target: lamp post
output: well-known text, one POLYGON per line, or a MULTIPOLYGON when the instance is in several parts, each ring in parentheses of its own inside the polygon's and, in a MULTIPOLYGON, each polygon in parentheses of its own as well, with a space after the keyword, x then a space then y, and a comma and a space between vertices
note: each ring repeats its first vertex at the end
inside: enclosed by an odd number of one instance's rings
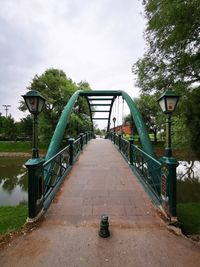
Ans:
POLYGON ((162 94, 158 100, 160 106, 164 114, 165 113, 167 115, 166 124, 166 141, 165 155, 166 157, 170 157, 172 156, 171 141, 171 115, 172 113, 175 109, 177 105, 179 99, 179 95, 175 94, 175 92, 169 90, 162 94))
POLYGON ((113 117, 114 128, 114 132, 115 134, 115 129, 116 117, 113 117))
POLYGON ((33 90, 32 90, 27 93, 27 94, 22 96, 24 99, 27 107, 29 111, 33 116, 33 137, 32 154, 32 158, 37 158, 39 157, 38 142, 38 127, 37 116, 42 110, 44 106, 45 102, 45 98, 40 95, 37 91, 33 90))
POLYGON ((115 140, 116 130, 115 129, 116 117, 113 117, 114 129, 114 143, 115 145, 115 140))
POLYGON ((28 170, 28 222, 32 222, 37 220, 41 216, 43 212, 43 205, 44 183, 44 169, 43 165, 45 159, 39 158, 38 139, 37 115, 41 112, 43 108, 45 103, 45 99, 35 90, 30 90, 27 94, 22 96, 24 99, 28 109, 33 116, 33 137, 32 154, 32 158, 28 160, 25 164, 28 170))
POLYGON ((170 215, 171 219, 177 220, 176 217, 176 168, 178 165, 178 163, 176 159, 172 157, 171 138, 171 115, 174 111, 177 105, 179 99, 179 95, 178 95, 174 92, 170 90, 168 90, 162 94, 158 100, 158 102, 163 112, 167 115, 166 124, 166 141, 165 156, 160 159, 162 163, 161 176, 161 197, 163 205, 169 215, 170 215))

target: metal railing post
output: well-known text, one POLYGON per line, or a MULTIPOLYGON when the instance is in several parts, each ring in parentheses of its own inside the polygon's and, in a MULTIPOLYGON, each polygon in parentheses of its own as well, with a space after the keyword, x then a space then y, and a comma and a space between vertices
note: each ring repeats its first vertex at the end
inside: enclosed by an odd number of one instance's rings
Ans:
POLYGON ((74 151, 74 146, 73 146, 75 139, 74 138, 70 138, 69 141, 69 147, 70 145, 69 150, 69 157, 70 155, 69 161, 69 163, 72 167, 74 160, 74 158, 73 151, 74 153, 73 149, 74 151))
POLYGON ((43 197, 44 179, 43 175, 44 171, 43 165, 45 161, 43 160, 45 159, 38 158, 34 158, 36 159, 31 159, 26 162, 25 165, 27 167, 28 171, 28 221, 35 221, 43 209, 43 197))
POLYGON ((132 146, 134 142, 134 140, 131 136, 128 140, 129 142, 129 159, 130 165, 133 165, 133 153, 132 146))
POLYGON ((81 133, 80 134, 80 139, 81 151, 83 150, 83 135, 85 134, 81 133))
MULTIPOLYGON (((166 188, 168 189, 166 193, 166 195, 168 198, 168 212, 171 218, 177 217, 176 216, 176 178, 176 169, 178 165, 179 164, 175 158, 171 157, 162 157, 160 160, 163 165, 161 171, 162 178, 163 177, 165 177, 166 188)), ((161 189, 161 193, 163 196, 162 187, 161 189)))
POLYGON ((89 133, 85 132, 86 140, 86 145, 88 142, 88 134, 89 133))
POLYGON ((122 135, 120 133, 118 136, 119 140, 118 138, 119 142, 119 149, 121 152, 121 141, 122 135))

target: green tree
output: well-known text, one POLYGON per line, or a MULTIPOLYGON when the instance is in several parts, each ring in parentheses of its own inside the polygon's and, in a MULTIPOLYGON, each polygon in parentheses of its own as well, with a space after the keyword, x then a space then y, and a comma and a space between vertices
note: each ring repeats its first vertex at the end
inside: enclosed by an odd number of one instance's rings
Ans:
POLYGON ((137 83, 143 91, 162 90, 169 88, 175 88, 181 91, 185 89, 189 89, 200 86, 196 83, 200 81, 200 74, 199 70, 200 64, 200 22, 199 18, 200 10, 199 0, 184 1, 176 0, 143 0, 145 17, 147 20, 147 27, 145 33, 145 37, 147 45, 146 53, 144 54, 143 58, 139 59, 133 68, 133 72, 138 74, 137 83))
POLYGON ((163 116, 163 115, 156 100, 158 100, 157 99, 156 95, 142 94, 138 98, 134 99, 134 101, 136 104, 143 118, 144 122, 146 125, 149 133, 153 133, 154 137, 154 142, 157 143, 157 132, 163 128, 163 123, 164 119, 162 122, 163 116))
POLYGON ((8 117, 0 116, 0 134, 2 139, 7 140, 15 140, 17 136, 17 134, 15 122, 13 118, 12 118, 10 114, 8 117))
MULTIPOLYGON (((87 89, 88 91, 90 88, 89 84, 85 81, 78 84, 74 83, 71 79, 67 77, 65 73, 61 70, 52 68, 47 70, 41 75, 35 75, 31 83, 27 88, 29 90, 35 90, 39 91, 46 100, 46 105, 43 112, 39 115, 39 132, 40 138, 44 143, 49 143, 55 128, 62 112, 65 106, 69 100, 73 93, 79 89, 83 90, 87 89)), ((77 136, 79 130, 81 131, 86 125, 88 126, 89 111, 86 105, 88 103, 83 99, 79 99, 75 105, 73 112, 76 116, 72 115, 70 118, 70 121, 67 128, 68 130, 68 134, 75 133, 75 131, 77 136)), ((22 102, 19 109, 25 110, 26 106, 22 102)))
POLYGON ((169 88, 174 90, 183 96, 180 101, 177 115, 178 113, 185 117, 179 121, 183 124, 183 127, 191 125, 191 122, 195 122, 195 127, 189 127, 190 135, 190 139, 188 141, 195 150, 196 154, 200 157, 200 148, 195 144, 199 143, 200 129, 196 127, 200 124, 200 114, 197 112, 199 104, 194 99, 194 95, 199 95, 200 83, 200 22, 199 18, 200 10, 199 0, 184 1, 176 0, 143 0, 144 10, 144 14, 147 21, 147 26, 145 31, 146 49, 144 56, 137 61, 133 66, 133 73, 137 75, 136 83, 140 88, 142 93, 156 92, 160 93, 169 88), (193 107, 188 109, 188 103, 193 107))
POLYGON ((24 118, 20 119, 20 121, 15 123, 17 124, 16 125, 18 137, 22 138, 26 138, 31 140, 32 138, 32 127, 33 123, 32 116, 30 115, 28 115, 24 118))

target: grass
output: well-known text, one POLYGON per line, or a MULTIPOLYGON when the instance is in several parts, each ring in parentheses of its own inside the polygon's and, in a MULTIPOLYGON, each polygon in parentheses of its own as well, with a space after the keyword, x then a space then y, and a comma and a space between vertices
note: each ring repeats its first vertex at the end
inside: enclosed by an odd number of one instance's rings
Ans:
POLYGON ((177 215, 179 222, 180 220, 182 230, 184 234, 189 235, 196 234, 200 234, 200 203, 182 203, 177 205, 177 215))
POLYGON ((21 205, 17 206, 1 206, 0 209, 0 234, 8 233, 9 232, 13 232, 19 230, 26 221, 27 215, 28 214, 27 205, 21 205))
MULTIPOLYGON (((33 144, 29 141, 0 141, 0 152, 26 152, 31 153, 32 145, 33 144)), ((47 149, 46 148, 46 146, 42 144, 39 144, 39 148, 43 150, 47 149)))
POLYGON ((0 144, 0 152, 30 152, 31 150, 31 142, 27 141, 1 141, 0 144))

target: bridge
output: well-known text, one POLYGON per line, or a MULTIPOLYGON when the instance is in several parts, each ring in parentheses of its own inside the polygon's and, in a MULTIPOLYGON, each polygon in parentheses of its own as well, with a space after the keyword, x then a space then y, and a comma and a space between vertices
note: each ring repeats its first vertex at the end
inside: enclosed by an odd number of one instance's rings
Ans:
POLYGON ((144 123, 141 115, 135 104, 128 94, 123 91, 90 91, 79 90, 73 94, 64 109, 59 120, 48 149, 45 159, 37 158, 30 159, 26 164, 29 171, 29 217, 30 221, 38 218, 47 210, 60 187, 67 174, 75 163, 78 157, 83 150, 84 146, 94 137, 93 128, 93 121, 97 119, 100 120, 107 120, 107 132, 106 139, 110 140, 118 149, 131 168, 133 173, 139 178, 151 197, 158 206, 162 206, 169 218, 176 218, 176 168, 177 164, 176 159, 164 157, 158 160, 155 154, 144 123), (141 141, 141 147, 136 146, 133 139, 126 140, 122 136, 110 131, 110 122, 113 105, 117 97, 121 97, 127 103, 141 141), (76 102, 79 97, 84 97, 88 104, 91 123, 91 128, 86 134, 81 133, 79 138, 76 139, 70 138, 67 145, 64 149, 60 150, 61 144, 65 134, 70 115, 76 102), (98 113, 108 115, 105 117, 93 117, 98 113))
POLYGON ((175 235, 167 229, 166 224, 160 217, 161 209, 172 222, 176 214, 175 192, 174 184, 171 180, 176 179, 174 159, 157 159, 154 153, 144 124, 138 110, 130 98, 123 92, 119 91, 109 92, 80 91, 75 93, 67 104, 59 121, 53 136, 45 159, 33 158, 26 163, 29 173, 29 221, 33 222, 43 217, 41 225, 28 235, 21 236, 0 253, 1 266, 29 266, 33 267, 37 266, 117 266, 187 266, 196 267, 200 259, 199 248, 181 236, 180 232, 175 235), (95 139, 92 130, 82 134, 75 140, 71 138, 68 145, 60 150, 60 146, 70 114, 78 97, 86 97, 87 101, 90 106, 90 119, 94 121, 93 110, 94 101, 102 103, 97 105, 102 107, 106 97, 109 102, 107 135, 105 139, 101 138, 95 139), (142 147, 135 146, 133 138, 126 140, 120 135, 109 131, 110 119, 114 98, 118 95, 123 96, 128 103, 140 136, 142 147), (107 214, 109 219, 110 238, 104 238, 98 236, 101 214, 107 214))

